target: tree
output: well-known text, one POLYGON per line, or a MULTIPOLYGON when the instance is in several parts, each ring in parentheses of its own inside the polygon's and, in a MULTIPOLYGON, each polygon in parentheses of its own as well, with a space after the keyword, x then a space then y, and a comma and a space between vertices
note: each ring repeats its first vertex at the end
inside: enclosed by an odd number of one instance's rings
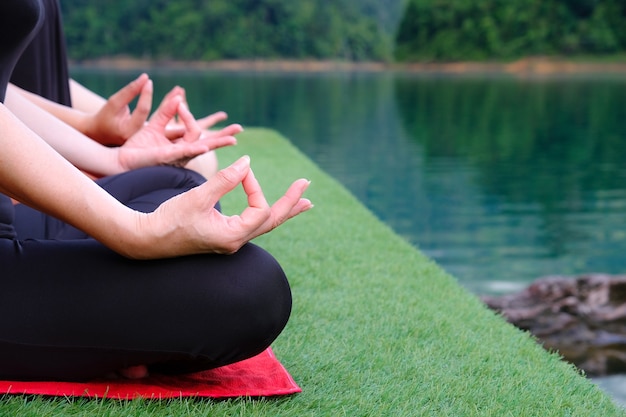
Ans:
POLYGON ((619 0, 410 0, 396 36, 396 57, 400 60, 433 60, 510 59, 530 55, 609 53, 623 51, 626 46, 626 6, 619 0))
POLYGON ((260 58, 376 60, 388 60, 392 58, 393 38, 392 32, 393 20, 399 16, 402 0, 386 0, 379 4, 374 0, 338 0, 331 2, 324 0, 205 0, 139 0, 132 2, 113 0, 98 2, 82 0, 62 0, 70 56, 77 59, 124 54, 140 57, 184 59, 260 58))

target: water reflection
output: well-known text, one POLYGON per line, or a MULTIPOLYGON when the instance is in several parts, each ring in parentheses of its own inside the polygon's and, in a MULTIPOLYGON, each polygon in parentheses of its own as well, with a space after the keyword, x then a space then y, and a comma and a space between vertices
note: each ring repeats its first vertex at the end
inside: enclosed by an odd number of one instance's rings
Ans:
POLYGON ((509 282, 507 276, 525 281, 541 275, 592 271, 623 272, 626 263, 620 254, 626 242, 620 228, 625 198, 626 172, 623 165, 626 156, 624 119, 626 111, 622 90, 625 85, 621 80, 522 81, 509 79, 472 80, 399 78, 396 83, 397 106, 409 138, 422 146, 425 171, 435 184, 431 192, 449 203, 445 208, 446 224, 435 229, 447 237, 434 237, 426 245, 423 234, 419 240, 424 247, 449 253, 432 253, 462 280, 466 277, 479 285, 475 290, 496 290, 467 269, 487 274, 481 278, 509 282), (458 177, 451 190, 437 179, 441 172, 455 173, 458 177), (463 177, 451 164, 459 164, 463 177))

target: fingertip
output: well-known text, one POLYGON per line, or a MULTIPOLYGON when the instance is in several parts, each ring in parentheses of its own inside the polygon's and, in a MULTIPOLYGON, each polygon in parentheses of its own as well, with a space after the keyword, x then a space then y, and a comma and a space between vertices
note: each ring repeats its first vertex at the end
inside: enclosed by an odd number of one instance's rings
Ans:
POLYGON ((303 189, 304 190, 305 190, 310 186, 311 182, 311 181, 305 178, 300 178, 300 179, 296 181, 303 189))
POLYGON ((243 171, 250 168, 250 156, 248 155, 244 155, 241 157, 230 166, 239 171, 243 171))
POLYGON ((177 109, 181 109, 181 107, 184 111, 186 108, 185 106, 184 108, 184 100, 182 96, 180 95, 174 95, 171 100, 173 104, 174 102, 176 110, 177 109))

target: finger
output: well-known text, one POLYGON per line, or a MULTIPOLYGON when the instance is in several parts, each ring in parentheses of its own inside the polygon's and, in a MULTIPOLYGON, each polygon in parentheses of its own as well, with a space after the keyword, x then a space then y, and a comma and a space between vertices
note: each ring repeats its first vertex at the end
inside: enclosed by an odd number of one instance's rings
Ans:
POLYGON ((152 80, 148 80, 144 86, 141 90, 140 95, 135 108, 131 115, 131 124, 137 131, 144 124, 148 117, 152 106, 153 88, 153 84, 152 80))
POLYGON ((183 102, 181 102, 178 107, 178 114, 184 125, 185 129, 185 133, 182 138, 186 141, 191 142, 197 141, 200 137, 202 133, 202 130, 189 110, 187 105, 183 102))
MULTIPOLYGON (((182 103, 189 108, 186 95, 186 91, 183 87, 177 86, 173 88, 179 92, 182 98, 182 103)), ((176 114, 174 118, 177 122, 179 119, 179 114, 176 114)))
POLYGON ((240 215, 241 222, 241 231, 245 234, 244 239, 248 241, 269 231, 269 229, 266 225, 270 217, 271 211, 268 203, 265 197, 261 187, 251 169, 242 181, 242 185, 247 197, 248 205, 240 215))
POLYGON ((159 131, 164 132, 168 123, 170 122, 178 110, 179 105, 182 101, 182 97, 179 95, 172 95, 162 101, 155 113, 151 116, 149 121, 149 125, 158 129, 159 131))
POLYGON ((171 99, 175 96, 179 96, 184 97, 185 93, 183 88, 179 86, 175 86, 165 95, 162 101, 165 101, 171 99))
POLYGON ((182 87, 178 86, 177 85, 178 89, 180 89, 182 97, 183 97, 183 103, 188 107, 189 107, 188 102, 186 95, 186 89, 182 87))
POLYGON ((198 123, 202 129, 208 129, 218 123, 227 119, 228 117, 226 113, 222 111, 220 111, 197 120, 198 123))
POLYGON ((270 230, 282 224, 282 223, 298 214, 311 208, 312 206, 311 202, 307 199, 303 199, 302 196, 310 184, 310 181, 303 179, 299 179, 291 185, 283 196, 272 205, 271 210, 272 221, 270 230))
POLYGON ((214 131, 206 130, 202 133, 202 138, 206 138, 224 136, 233 136, 240 133, 244 130, 242 126, 238 124, 232 124, 218 131, 214 131))
POLYGON ((291 219, 297 215, 309 210, 314 207, 312 203, 309 199, 305 198, 301 198, 298 202, 292 209, 288 215, 287 219, 291 219))
POLYGON ((222 136, 220 137, 212 137, 204 139, 200 139, 199 142, 204 144, 212 150, 222 148, 222 147, 233 146, 237 144, 237 139, 232 136, 222 136))
POLYGON ((170 123, 166 126, 165 135, 169 140, 173 140, 182 138, 185 133, 185 128, 184 126, 174 125, 170 123))
POLYGON ((226 194, 238 186, 246 176, 250 168, 250 158, 247 156, 243 156, 229 166, 219 171, 208 179, 206 183, 201 186, 208 189, 207 194, 212 200, 215 196, 215 201, 212 201, 213 205, 226 194))
POLYGON ((162 150, 160 163, 169 165, 180 166, 182 161, 186 161, 210 151, 210 148, 204 144, 197 142, 190 143, 182 141, 177 143, 174 143, 162 150))
POLYGON ((143 73, 139 77, 128 84, 114 94, 109 98, 109 102, 117 107, 121 107, 129 105, 132 100, 140 93, 145 85, 149 80, 148 74, 143 73))
POLYGON ((251 208, 269 209, 269 205, 265 197, 262 189, 251 168, 249 170, 246 176, 242 181, 242 185, 247 197, 248 202, 248 206, 251 208))

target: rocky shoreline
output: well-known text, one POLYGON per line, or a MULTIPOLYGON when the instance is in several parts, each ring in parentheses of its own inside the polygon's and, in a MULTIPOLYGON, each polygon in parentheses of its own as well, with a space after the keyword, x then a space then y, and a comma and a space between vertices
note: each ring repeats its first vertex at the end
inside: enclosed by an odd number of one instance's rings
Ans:
POLYGON ((436 62, 394 63, 298 60, 231 60, 209 61, 187 61, 140 59, 124 56, 115 56, 88 60, 70 61, 70 66, 89 69, 138 70, 159 69, 213 71, 270 71, 293 72, 330 72, 334 71, 365 72, 377 72, 390 71, 423 74, 447 74, 451 75, 486 74, 499 74, 523 77, 538 77, 549 76, 603 74, 626 75, 626 62, 581 62, 568 60, 536 57, 522 59, 508 63, 496 62, 450 62, 446 63, 436 62))
POLYGON ((551 276, 538 279, 521 292, 498 297, 490 296, 481 297, 487 306, 500 314, 513 325, 532 334, 542 346, 549 350, 558 351, 561 356, 581 369, 588 375, 597 376, 626 373, 626 275, 589 274, 574 277, 564 276, 551 276))

